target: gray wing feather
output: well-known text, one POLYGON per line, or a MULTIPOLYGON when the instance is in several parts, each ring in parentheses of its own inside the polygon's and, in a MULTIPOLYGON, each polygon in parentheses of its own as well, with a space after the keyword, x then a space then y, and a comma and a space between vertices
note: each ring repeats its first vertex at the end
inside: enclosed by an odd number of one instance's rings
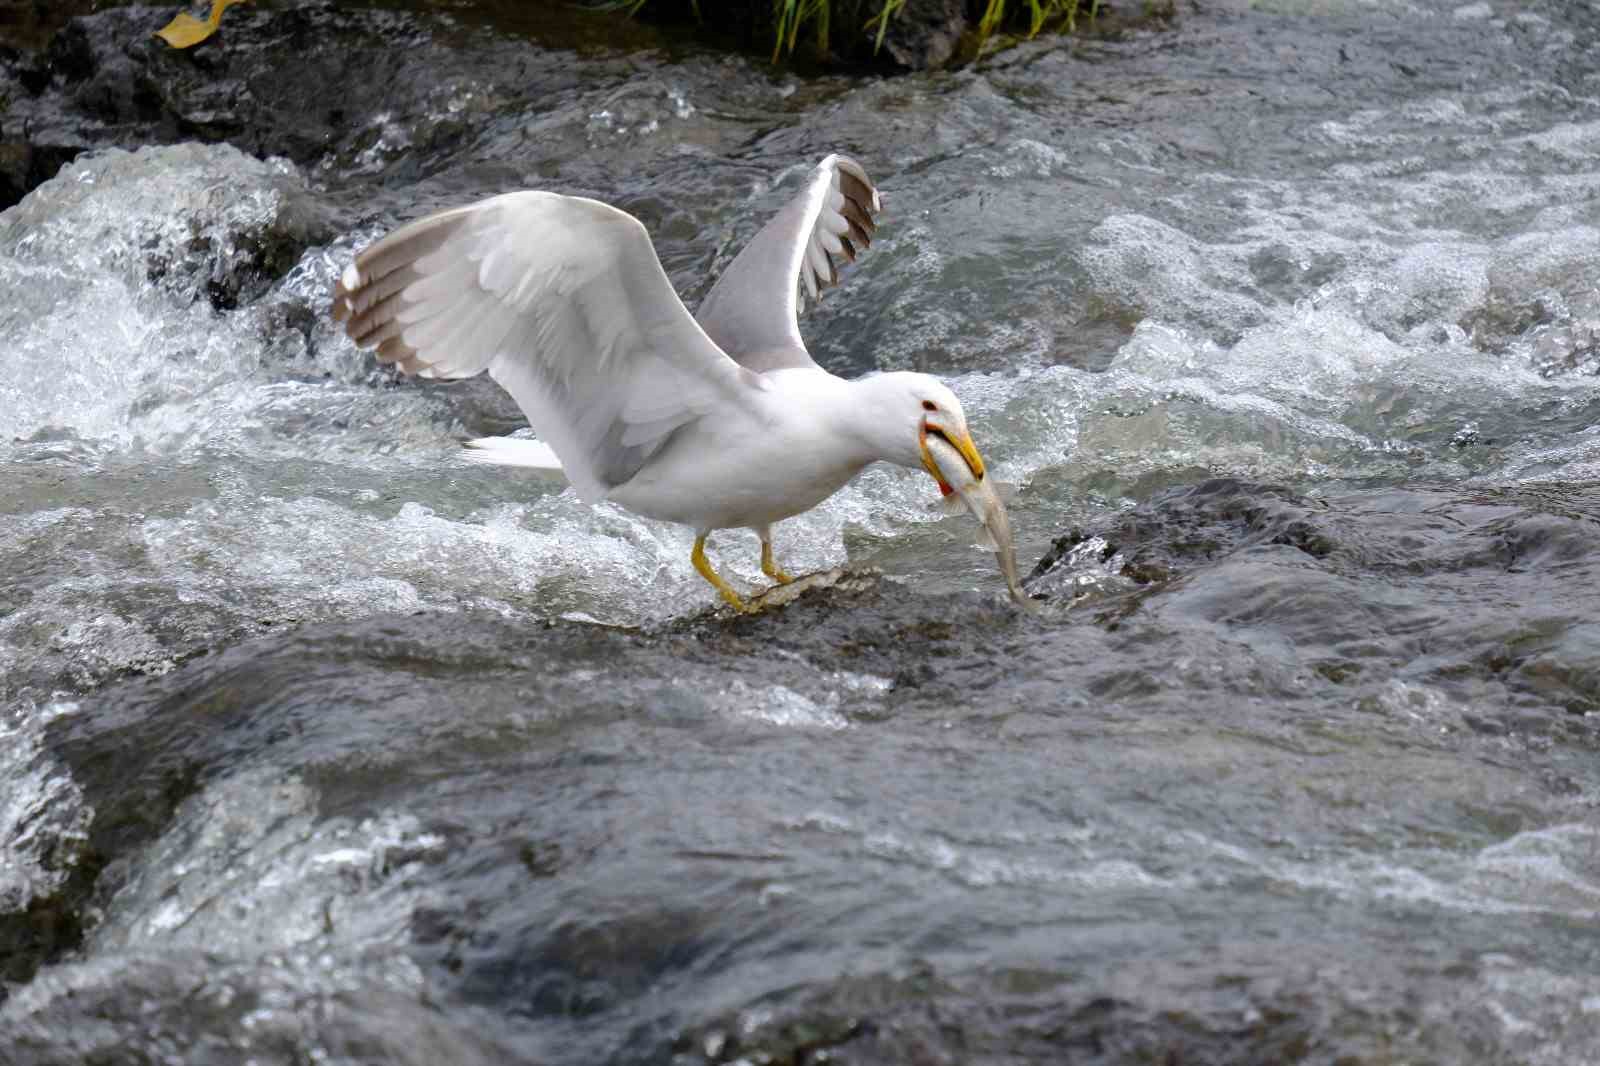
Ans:
POLYGON ((726 269, 698 310, 697 319, 711 339, 743 366, 758 373, 780 368, 815 366, 798 332, 802 288, 814 304, 826 288, 839 284, 838 265, 869 247, 882 201, 863 168, 850 158, 829 154, 811 173, 804 188, 767 223, 726 269))
POLYGON ((716 346, 684 308, 666 277, 643 226, 629 214, 592 200, 529 191, 500 196, 412 222, 360 253, 335 289, 333 313, 360 347, 376 348, 378 358, 422 377, 461 378, 487 370, 515 399, 537 434, 551 446, 581 497, 592 502, 633 476, 680 426, 722 405, 748 403, 751 377, 716 346))

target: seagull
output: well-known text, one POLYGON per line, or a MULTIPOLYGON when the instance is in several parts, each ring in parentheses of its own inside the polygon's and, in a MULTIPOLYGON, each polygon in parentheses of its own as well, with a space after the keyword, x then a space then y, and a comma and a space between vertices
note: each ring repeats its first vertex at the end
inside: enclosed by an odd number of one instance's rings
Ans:
POLYGON ((772 524, 815 507, 876 460, 929 471, 947 498, 954 490, 929 451, 930 437, 949 445, 967 466, 959 481, 982 481, 986 470, 957 397, 935 377, 915 372, 885 372, 847 381, 815 363, 798 332, 802 295, 814 304, 871 242, 882 200, 860 163, 833 153, 816 165, 801 188, 729 265, 692 316, 666 276, 644 225, 625 211, 592 199, 533 190, 502 194, 410 222, 365 249, 343 271, 334 290, 332 314, 358 346, 418 378, 459 379, 487 370, 520 407, 538 439, 486 438, 468 442, 469 455, 494 463, 561 472, 587 504, 606 499, 642 516, 693 528, 692 565, 736 611, 754 609, 706 559, 706 540, 714 530, 747 527, 760 537, 762 572, 781 585, 793 580, 776 564, 772 524))

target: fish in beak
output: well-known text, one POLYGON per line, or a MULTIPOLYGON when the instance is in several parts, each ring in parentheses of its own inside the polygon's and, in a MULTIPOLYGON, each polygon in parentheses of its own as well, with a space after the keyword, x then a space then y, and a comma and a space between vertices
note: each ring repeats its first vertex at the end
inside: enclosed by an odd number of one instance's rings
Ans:
POLYGON ((969 435, 965 433, 953 434, 937 429, 924 430, 921 444, 924 465, 938 483, 947 503, 965 506, 982 525, 978 545, 995 552, 1011 598, 1017 605, 1030 612, 1038 609, 1022 588, 1017 569, 1011 528, 999 487, 985 473, 982 461, 969 435))
POLYGON ((930 449, 930 440, 942 443, 955 451, 959 456, 965 471, 956 481, 978 481, 984 478, 985 468, 981 457, 969 434, 964 429, 952 431, 925 422, 921 436, 921 449, 923 465, 939 484, 942 495, 947 497, 957 491, 954 483, 942 473, 941 468, 930 449))

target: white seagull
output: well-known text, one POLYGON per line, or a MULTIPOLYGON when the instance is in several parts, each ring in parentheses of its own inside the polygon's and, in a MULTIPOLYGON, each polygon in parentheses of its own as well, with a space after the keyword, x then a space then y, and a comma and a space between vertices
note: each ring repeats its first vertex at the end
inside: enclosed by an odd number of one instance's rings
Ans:
POLYGON ((434 214, 406 225, 359 253, 334 289, 333 314, 360 348, 375 348, 378 360, 424 378, 465 378, 486 370, 515 400, 541 441, 489 438, 468 442, 482 461, 561 471, 586 503, 607 499, 641 515, 694 528, 693 566, 735 609, 749 610, 742 596, 709 565, 704 546, 712 530, 745 526, 760 537, 762 571, 778 583, 791 581, 773 559, 771 526, 819 504, 877 459, 929 470, 947 498, 957 483, 984 482, 984 467, 957 397, 939 380, 923 373, 893 372, 846 380, 820 368, 809 354, 797 329, 802 290, 813 302, 838 280, 837 266, 870 246, 881 199, 862 166, 833 154, 815 166, 803 188, 733 260, 693 317, 673 290, 643 225, 626 212, 592 199, 522 190, 434 214), (929 437, 948 443, 967 468, 947 479, 929 449, 929 437))

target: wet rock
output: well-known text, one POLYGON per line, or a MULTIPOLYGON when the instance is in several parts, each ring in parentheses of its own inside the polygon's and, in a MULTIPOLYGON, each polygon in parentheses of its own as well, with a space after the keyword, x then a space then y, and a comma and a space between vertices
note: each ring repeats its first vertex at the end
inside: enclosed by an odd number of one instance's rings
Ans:
POLYGON ((451 1063, 455 1066, 497 1066, 540 1061, 512 1042, 499 1040, 466 1017, 449 1017, 438 1006, 418 1002, 415 990, 406 986, 407 959, 396 954, 330 970, 329 960, 293 955, 265 967, 218 958, 214 953, 190 950, 130 959, 112 958, 48 973, 13 1002, 6 1049, 9 1060, 39 1066, 168 1061, 213 1062, 240 1060, 285 1065, 306 1061, 306 1052, 340 1061, 397 1064, 451 1063), (133 1029, 146 1036, 149 1045, 132 1051, 126 1033, 133 1029), (83 1012, 92 1012, 99 1024, 80 1025, 83 1012))
POLYGON ((1162 584, 1187 567, 1259 545, 1287 545, 1318 559, 1329 555, 1337 547, 1320 523, 1327 504, 1297 495, 1284 487, 1256 485, 1229 479, 1220 479, 1163 494, 1146 506, 1119 516, 1110 526, 1089 532, 1077 528, 1055 541, 1024 582, 1036 594, 1060 594, 1075 571, 1087 563, 1103 567, 1113 563, 1111 570, 1138 585, 1162 584))
POLYGON ((22 48, 35 49, 42 48, 62 25, 74 16, 92 13, 96 8, 105 6, 102 0, 11 0, 0 8, 0 50, 22 48))
MULTIPOLYGON (((731 684, 738 696, 696 705, 691 720, 733 713, 776 683, 797 694, 789 720, 833 729, 835 701, 819 666, 872 680, 851 690, 864 713, 899 686, 893 677, 920 672, 914 699, 936 701, 984 673, 1003 671, 993 646, 1020 618, 1012 608, 969 598, 927 598, 886 584, 872 572, 829 573, 758 616, 708 614, 648 632, 572 623, 518 626, 490 617, 446 615, 381 618, 248 639, 217 655, 198 648, 155 676, 110 687, 94 699, 93 716, 63 715, 51 721, 46 747, 85 791, 78 801, 87 823, 80 843, 55 855, 61 882, 41 898, 12 900, 0 912, 0 944, 7 946, 7 980, 26 981, 41 964, 75 949, 131 879, 139 851, 170 829, 178 811, 239 765, 270 751, 311 772, 327 810, 372 807, 371 781, 323 779, 311 768, 333 753, 323 743, 352 723, 305 719, 297 692, 327 694, 318 674, 355 656, 372 684, 358 702, 375 712, 393 696, 416 711, 445 691, 418 680, 433 675, 451 689, 459 680, 535 676, 548 662, 679 677, 705 692, 731 684), (743 687, 751 655, 780 657, 758 687, 743 687), (987 620, 958 635, 940 620, 953 614, 987 620), (269 691, 288 697, 264 707, 258 700, 269 691)), ((618 698, 579 685, 533 712, 563 716, 587 706, 591 715, 631 717, 660 698, 660 690, 618 692, 618 698)), ((569 864, 573 844, 522 839, 508 854, 530 877, 549 878, 569 864)), ((427 940, 454 951, 444 918, 427 940)), ((639 946, 630 934, 630 959, 639 946)))
POLYGON ((51 173, 50 166, 92 147, 146 145, 188 140, 226 141, 257 157, 282 155, 329 178, 390 168, 416 176, 419 160, 447 157, 493 119, 498 105, 546 99, 579 81, 577 66, 521 41, 466 30, 435 14, 356 9, 316 2, 285 8, 234 7, 217 35, 191 50, 173 50, 151 34, 172 16, 169 8, 132 6, 76 17, 54 35, 42 52, 0 55, 0 86, 14 84, 4 118, 0 208, 8 206, 51 173))
MULTIPOLYGON (((817 589, 842 588, 852 591, 862 591, 871 587, 882 575, 875 572, 849 571, 843 568, 833 569, 800 575, 787 584, 776 584, 747 599, 747 605, 754 614, 789 604, 811 590, 817 589)), ((736 615, 731 607, 724 606, 713 611, 728 618, 736 615)))
POLYGON ((56 174, 62 166, 70 162, 85 150, 83 145, 34 144, 21 140, 0 141, 0 209, 16 203, 29 191, 56 174))
POLYGON ((228 146, 179 145, 132 152, 107 151, 76 164, 73 175, 58 182, 42 201, 29 200, 10 213, 0 231, 20 236, 61 225, 69 216, 76 224, 67 240, 91 246, 101 262, 126 268, 130 281, 142 281, 168 291, 181 302, 206 299, 217 310, 230 310, 255 300, 297 263, 307 247, 329 241, 336 233, 332 210, 308 192, 302 179, 288 167, 251 160, 228 146), (95 211, 95 182, 119 182, 125 205, 140 204, 144 210, 135 235, 118 229, 95 211), (183 178, 173 182, 162 172, 169 167, 183 178))
MULTIPOLYGON (((1269 486, 1220 481, 1175 494, 1075 540, 1095 566, 1139 548, 1173 575, 1099 600, 1140 604, 1132 613, 1076 608, 1033 619, 992 596, 928 596, 853 572, 754 616, 703 615, 647 630, 521 621, 471 612, 381 616, 261 637, 95 693, 46 724, 38 748, 69 771, 87 820, 56 891, 0 916, 12 980, 31 980, 25 1004, 0 1011, 0 1036, 56 1062, 79 1010, 117 1019, 145 1000, 174 1006, 209 991, 173 987, 167 961, 200 944, 213 952, 195 980, 248 1000, 286 985, 320 1004, 320 972, 361 990, 377 964, 411 982, 409 994, 483 1019, 489 1043, 508 1017, 584 1061, 899 1063, 984 1058, 1215 1062, 1291 1060, 1324 1045, 1356 1058, 1399 1046, 1452 1059, 1465 1039, 1498 1048, 1496 1032, 1464 1032, 1452 1007, 1430 1021, 1370 1009, 1423 982, 1432 1003, 1476 1003, 1452 940, 1388 966, 1399 908, 1330 902, 1318 887, 1310 925, 1296 917, 1298 863, 1323 886, 1345 875, 1315 859, 1374 824, 1431 824, 1465 801, 1517 816, 1485 839, 1519 832, 1530 806, 1557 818, 1592 782, 1596 729, 1539 685, 1588 686, 1583 633, 1481 671, 1408 645, 1420 618, 1371 588, 1331 597, 1329 569, 1386 567, 1420 515, 1439 541, 1415 548, 1431 575, 1494 599, 1503 556, 1477 542, 1556 519, 1529 497, 1373 494, 1312 502, 1269 486), (1145 905, 1236 908, 1240 878, 1276 878, 1272 905, 1206 925, 1222 943, 1188 943, 1183 923, 1117 926, 1145 905), (1176 835, 1158 827, 1147 854, 1120 858, 1128 828, 1082 834, 1074 826, 1128 821, 1149 796, 1205 816, 1176 835), (1214 856, 1207 834, 1262 834, 1285 866, 1239 872, 1237 848, 1214 856), (1230 559, 1267 552, 1301 583, 1254 589, 1239 586, 1230 559), (880 941, 942 961, 863 969, 856 945, 880 941), (1511 716, 1481 712, 1491 676, 1524 704, 1511 716), (1330 649, 1362 668, 1332 677, 1311 688, 1305 663, 1333 663, 1330 649), (1302 807, 1284 797, 1346 791, 1357 780, 1360 796, 1302 807), (1519 744, 1518 759, 1484 762, 1479 746, 1519 744), (1244 749, 1218 758, 1219 791, 1206 752, 1244 737, 1244 749), (1233 648, 1227 671, 1207 673, 1219 647, 1233 648), (1452 701, 1461 691, 1480 697, 1464 717, 1452 701), (1282 937, 1307 938, 1304 952, 1283 953, 1282 937), (1020 949, 992 930, 1014 921, 1020 949)), ((336 1030, 282 1031, 263 1061, 291 1061, 302 1043, 370 1032, 364 995, 325 1003, 336 1030)), ((1485 611, 1457 619, 1444 647, 1502 645, 1485 611)), ((204 1030, 243 1041, 249 1028, 221 991, 204 1030)), ((1582 558, 1557 525, 1527 559, 1582 558)), ((192 1050, 204 1035, 171 1015, 162 1047, 192 1050)), ((1459 614, 1458 588, 1419 585, 1459 614)))
MULTIPOLYGON (((1526 721, 1509 731, 1520 736, 1554 728, 1563 712, 1584 717, 1600 708, 1589 616, 1600 613, 1600 598, 1587 595, 1589 574, 1600 580, 1600 489, 1594 485, 1455 492, 1404 488, 1310 498, 1280 487, 1225 479, 1169 491, 1098 526, 1072 531, 1057 539, 1025 582, 1032 593, 1089 610, 1100 624, 1119 628, 1137 611, 1186 626, 1198 616, 1239 633, 1271 631, 1295 642, 1293 657, 1329 683, 1370 688, 1378 679, 1400 675, 1414 681, 1461 694, 1464 709, 1484 686, 1553 719, 1536 731, 1526 721), (1456 650, 1446 656, 1428 651, 1441 641, 1456 650)), ((1378 686, 1369 697, 1374 708, 1385 706, 1397 690, 1408 705, 1422 690, 1378 686)), ((1483 715, 1463 709, 1465 727, 1486 732, 1483 715)), ((1587 717, 1574 719, 1588 744, 1587 717)))
MULTIPOLYGON (((961 1061, 1069 1062, 1093 1064, 1162 1063, 1208 1064, 1306 1061, 1327 1030, 1352 1021, 1337 1022, 1345 1007, 1319 999, 1307 990, 1234 975, 1213 998, 1211 1013, 1162 1001, 1183 978, 1159 965, 1143 973, 1144 988, 1127 979, 1112 995, 1076 988, 1070 975, 1037 969, 1008 968, 952 976, 922 962, 893 973, 864 975, 797 989, 772 1004, 750 1004, 738 1015, 719 1019, 676 1038, 674 1064, 770 1063, 774 1066, 805 1066, 820 1062, 888 1066, 961 1061)), ((1398 1008, 1389 1019, 1368 1019, 1372 1030, 1363 1041, 1374 1055, 1388 1049, 1383 1030, 1402 1022, 1406 1012, 1398 1008)))
POLYGON ((945 65, 955 53, 961 38, 968 28, 964 3, 960 0, 908 0, 889 21, 882 38, 882 47, 903 67, 914 70, 936 69, 945 65))

